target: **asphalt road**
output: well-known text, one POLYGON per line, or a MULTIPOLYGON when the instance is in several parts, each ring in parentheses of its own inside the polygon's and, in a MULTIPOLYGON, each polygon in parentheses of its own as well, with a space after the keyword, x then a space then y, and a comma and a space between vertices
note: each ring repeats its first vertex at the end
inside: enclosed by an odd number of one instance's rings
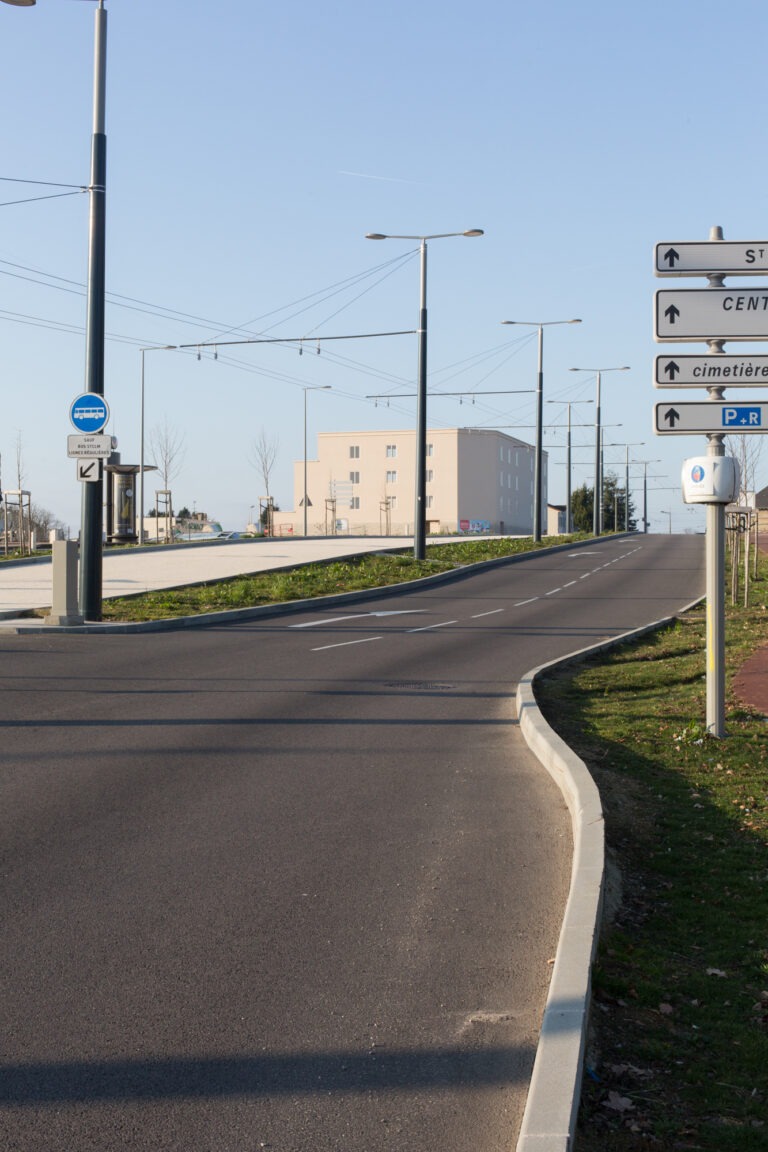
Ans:
POLYGON ((544 555, 425 590, 295 615, 158 634, 0 636, 0 682, 3 692, 0 822, 3 896, 0 1144, 20 1152, 101 1152, 126 1148, 196 1152, 304 1151, 508 1152, 515 1145, 568 884, 571 846, 568 816, 558 791, 521 742, 514 715, 515 683, 530 667, 671 613, 703 591, 703 539, 640 536, 544 555))

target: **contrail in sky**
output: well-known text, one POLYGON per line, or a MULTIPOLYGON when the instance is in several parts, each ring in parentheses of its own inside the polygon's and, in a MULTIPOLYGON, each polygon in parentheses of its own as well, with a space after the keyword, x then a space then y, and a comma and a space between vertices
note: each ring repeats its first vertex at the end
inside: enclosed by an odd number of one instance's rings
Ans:
POLYGON ((368 174, 344 170, 339 170, 340 174, 354 176, 367 179, 391 182, 410 183, 414 184, 419 183, 419 181, 368 174))

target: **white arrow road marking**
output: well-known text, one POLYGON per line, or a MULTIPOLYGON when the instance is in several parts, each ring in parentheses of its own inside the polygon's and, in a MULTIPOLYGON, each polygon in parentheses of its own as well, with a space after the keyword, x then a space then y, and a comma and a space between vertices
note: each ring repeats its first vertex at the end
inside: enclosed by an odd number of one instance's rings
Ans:
POLYGON ((349 646, 356 644, 360 644, 376 640, 382 639, 381 635, 380 636, 370 637, 328 645, 311 649, 311 651, 317 652, 338 647, 349 646))
POLYGON ((312 621, 292 625, 288 626, 295 629, 314 627, 315 626, 371 617, 379 617, 392 616, 404 614, 421 614, 422 610, 392 610, 388 611, 376 611, 359 614, 352 614, 330 618, 323 618, 312 621))
POLYGON ((421 632, 422 631, 434 629, 458 623, 458 620, 449 620, 443 622, 430 625, 419 628, 411 629, 408 630, 409 633, 421 632))

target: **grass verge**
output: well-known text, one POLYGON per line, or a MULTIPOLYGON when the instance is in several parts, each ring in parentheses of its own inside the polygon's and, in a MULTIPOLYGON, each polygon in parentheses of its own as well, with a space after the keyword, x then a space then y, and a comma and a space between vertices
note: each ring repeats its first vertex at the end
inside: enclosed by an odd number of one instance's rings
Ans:
POLYGON ((620 892, 611 922, 604 928, 593 975, 594 995, 589 1053, 582 1097, 576 1152, 623 1152, 648 1148, 751 1152, 768 1149, 768 736, 766 720, 735 699, 731 681, 746 657, 768 640, 768 565, 764 557, 758 580, 752 584, 750 607, 727 607, 727 737, 719 740, 706 735, 705 622, 703 611, 691 611, 672 628, 607 656, 547 676, 536 693, 547 720, 586 762, 599 787, 605 811, 607 852, 620 892))
POLYGON ((425 560, 417 561, 407 552, 371 554, 337 561, 304 565, 299 567, 231 578, 226 580, 107 600, 103 601, 103 619, 113 621, 148 621, 281 603, 373 588, 384 587, 451 570, 461 566, 587 538, 581 534, 568 537, 545 538, 536 545, 531 538, 458 540, 454 543, 429 546, 425 560))

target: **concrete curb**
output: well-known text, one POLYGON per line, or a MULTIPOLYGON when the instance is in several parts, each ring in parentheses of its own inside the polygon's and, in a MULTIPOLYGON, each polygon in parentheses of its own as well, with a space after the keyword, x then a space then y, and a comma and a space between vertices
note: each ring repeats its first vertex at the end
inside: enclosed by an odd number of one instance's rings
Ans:
MULTIPOLYGON (((515 1152, 571 1152, 574 1146, 591 996, 591 969, 599 938, 604 884, 604 820, 599 792, 585 764, 546 723, 537 705, 534 692, 536 679, 549 669, 586 658, 634 640, 671 624, 677 617, 671 616, 531 670, 519 681, 516 699, 520 729, 529 747, 559 786, 571 814, 574 848, 571 882, 545 1009, 527 1101, 515 1152)), ((680 615, 701 602, 701 597, 680 610, 680 615)))

